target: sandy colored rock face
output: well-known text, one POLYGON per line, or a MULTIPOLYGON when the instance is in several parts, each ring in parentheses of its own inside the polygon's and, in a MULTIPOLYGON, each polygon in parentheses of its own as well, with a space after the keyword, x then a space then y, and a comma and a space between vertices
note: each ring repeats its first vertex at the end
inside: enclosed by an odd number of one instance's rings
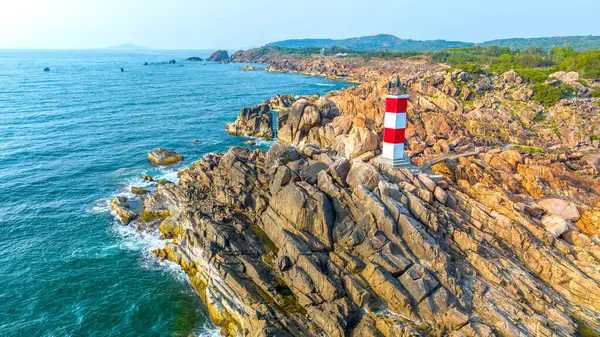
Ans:
POLYGON ((183 160, 183 155, 173 151, 169 151, 161 148, 158 148, 148 153, 148 159, 152 164, 163 166, 175 164, 183 160))
MULTIPOLYGON (((319 164, 315 179, 305 179, 310 161, 321 164, 322 152, 305 150, 310 156, 276 143, 268 154, 234 147, 226 154, 209 155, 181 175, 180 184, 161 185, 157 193, 149 197, 145 206, 168 215, 161 225, 177 224, 169 233, 174 239, 158 255, 178 263, 191 277, 202 297, 207 297, 212 319, 226 330, 255 332, 264 331, 283 336, 344 336, 361 331, 380 336, 386 333, 417 336, 433 331, 442 335, 458 331, 468 336, 493 336, 493 332, 535 334, 540 325, 551 326, 557 336, 571 336, 577 329, 572 317, 581 308, 599 313, 600 275, 590 269, 599 262, 591 254, 584 258, 582 247, 592 252, 599 244, 574 232, 563 218, 518 210, 520 206, 501 190, 484 188, 485 174, 474 169, 464 176, 460 172, 480 158, 469 158, 453 165, 446 163, 449 179, 443 180, 429 175, 375 166, 365 162, 333 156, 330 166, 319 164), (526 301, 515 307, 514 299, 525 295, 526 301), (571 245, 575 255, 566 252, 560 245, 571 245), (568 254, 574 262, 565 262, 568 254), (386 309, 398 315, 386 315, 386 309), (496 239, 489 241, 487 232, 496 239)), ((530 159, 512 151, 485 154, 491 174, 508 174, 530 159)), ((580 315, 587 325, 594 321, 580 315)))
POLYGON ((576 97, 546 108, 530 100, 530 86, 511 73, 494 76, 472 76, 460 70, 449 72, 411 62, 374 60, 368 67, 358 61, 321 58, 297 60, 240 52, 233 59, 261 57, 271 71, 289 71, 359 79, 366 83, 321 97, 303 97, 278 116, 278 141, 266 153, 235 147, 226 153, 209 155, 181 174, 179 184, 161 184, 144 199, 145 213, 164 215, 159 228, 173 240, 155 253, 180 265, 207 304, 212 317, 228 334, 250 336, 574 336, 584 327, 600 334, 600 243, 595 222, 600 212, 600 178, 595 164, 600 152, 589 136, 598 124, 596 98, 576 97), (383 85, 398 74, 409 89, 407 156, 416 164, 425 164, 422 172, 413 172, 376 165, 373 160, 383 124, 383 85))

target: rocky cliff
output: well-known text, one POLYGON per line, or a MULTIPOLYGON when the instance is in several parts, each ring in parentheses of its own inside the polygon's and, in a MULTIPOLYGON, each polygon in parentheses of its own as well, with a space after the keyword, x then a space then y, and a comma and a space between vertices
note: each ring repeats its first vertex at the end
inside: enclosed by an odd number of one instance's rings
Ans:
MULTIPOLYGON (((237 130, 253 130, 269 117, 268 107, 283 106, 276 120, 278 141, 266 153, 235 147, 223 154, 211 154, 180 173, 179 183, 158 183, 155 193, 144 196, 144 210, 135 223, 141 228, 157 227, 170 242, 155 254, 181 265, 209 309, 210 316, 225 336, 552 336, 597 335, 600 331, 600 144, 597 136, 600 125, 599 101, 582 88, 575 96, 547 107, 533 100, 531 87, 511 71, 500 76, 480 76, 429 65, 422 69, 413 62, 382 67, 356 68, 346 77, 360 78, 363 84, 321 97, 277 97, 258 108, 243 110, 234 125, 237 130), (373 158, 379 154, 384 113, 384 83, 398 75, 407 86, 410 99, 408 111, 407 154, 421 170, 399 170, 374 164, 373 158)), ((314 74, 327 75, 331 71, 301 66, 322 62, 306 60, 278 70, 317 69, 314 74)), ((569 80, 558 73, 555 86, 569 80)), ((118 200, 119 207, 128 211, 126 200, 118 200)), ((128 222, 137 215, 122 211, 128 222)))

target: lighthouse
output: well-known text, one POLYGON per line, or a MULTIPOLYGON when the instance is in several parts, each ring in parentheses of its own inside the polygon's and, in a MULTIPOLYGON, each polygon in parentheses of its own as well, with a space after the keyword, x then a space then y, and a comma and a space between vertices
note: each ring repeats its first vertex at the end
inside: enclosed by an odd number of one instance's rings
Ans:
POLYGON ((392 82, 387 83, 387 93, 385 97, 385 110, 382 154, 377 158, 377 162, 395 167, 404 167, 408 168, 412 166, 404 154, 405 138, 406 125, 407 121, 406 113, 409 96, 401 92, 400 87, 400 81, 397 77, 395 85, 395 91, 392 90, 392 82))

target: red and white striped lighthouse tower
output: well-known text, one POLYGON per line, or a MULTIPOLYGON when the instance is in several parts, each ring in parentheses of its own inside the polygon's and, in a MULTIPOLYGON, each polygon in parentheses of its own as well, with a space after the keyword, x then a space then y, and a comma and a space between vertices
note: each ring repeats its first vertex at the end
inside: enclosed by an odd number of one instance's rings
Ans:
POLYGON ((407 120, 406 113, 408 100, 409 96, 400 92, 400 80, 397 78, 395 86, 396 88, 395 93, 392 93, 392 86, 391 82, 387 84, 388 94, 385 96, 386 100, 386 106, 384 122, 383 145, 382 155, 378 158, 378 162, 396 167, 411 165, 404 155, 405 132, 407 120))

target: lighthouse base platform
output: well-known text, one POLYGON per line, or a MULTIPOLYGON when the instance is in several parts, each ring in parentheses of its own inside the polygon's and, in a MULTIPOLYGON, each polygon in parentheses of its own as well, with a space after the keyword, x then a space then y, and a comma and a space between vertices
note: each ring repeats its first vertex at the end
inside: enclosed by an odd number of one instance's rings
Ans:
POLYGON ((412 171, 419 171, 419 168, 411 163, 407 158, 394 159, 394 160, 387 158, 385 158, 380 155, 375 158, 375 162, 379 164, 394 167, 392 168, 404 169, 412 171))

